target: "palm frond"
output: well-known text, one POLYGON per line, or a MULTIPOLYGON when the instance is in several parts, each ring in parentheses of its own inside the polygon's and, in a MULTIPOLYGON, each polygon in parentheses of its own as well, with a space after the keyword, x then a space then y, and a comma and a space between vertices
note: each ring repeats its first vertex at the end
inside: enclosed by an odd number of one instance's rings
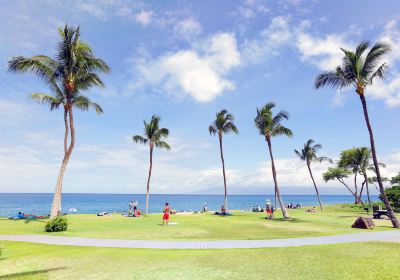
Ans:
POLYGON ((32 93, 30 97, 31 99, 36 101, 41 104, 46 104, 50 105, 50 110, 58 109, 61 104, 63 104, 63 100, 47 94, 39 93, 32 93))
POLYGON ((211 134, 216 134, 217 132, 217 130, 214 126, 210 125, 208 129, 211 136, 211 134))
POLYGON ((146 144, 148 141, 149 140, 139 135, 136 135, 132 137, 133 142, 137 143, 146 144))
POLYGON ((294 134, 293 133, 290 129, 285 127, 281 125, 276 126, 271 132, 271 136, 275 136, 282 135, 290 137, 294 134))
POLYGON ((167 143, 163 141, 158 141, 154 143, 157 148, 162 148, 167 150, 167 151, 171 150, 171 148, 168 143, 167 143))

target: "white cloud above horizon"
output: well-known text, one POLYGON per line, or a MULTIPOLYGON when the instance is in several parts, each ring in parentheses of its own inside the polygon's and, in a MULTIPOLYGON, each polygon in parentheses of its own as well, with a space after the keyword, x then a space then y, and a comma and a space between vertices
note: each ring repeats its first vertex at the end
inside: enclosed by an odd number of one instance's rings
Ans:
POLYGON ((170 95, 179 98, 190 96, 195 100, 203 103, 211 101, 221 94, 225 91, 234 89, 234 83, 226 78, 230 71, 240 65, 240 54, 238 50, 235 35, 231 33, 218 33, 194 45, 191 49, 183 50, 161 56, 154 59, 143 61, 133 66, 140 72, 144 80, 153 85, 157 86, 170 95))

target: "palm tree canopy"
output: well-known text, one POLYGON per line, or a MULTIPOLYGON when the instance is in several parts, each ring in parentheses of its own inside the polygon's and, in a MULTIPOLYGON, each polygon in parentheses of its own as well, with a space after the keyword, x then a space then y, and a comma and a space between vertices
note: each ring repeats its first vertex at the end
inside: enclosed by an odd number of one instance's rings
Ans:
POLYGON ((371 154, 370 149, 366 147, 356 147, 354 148, 342 151, 340 155, 340 159, 338 163, 338 167, 344 168, 352 170, 353 173, 365 173, 369 166, 370 166, 371 154))
POLYGON ((163 148, 167 150, 170 150, 171 148, 168 143, 163 140, 163 139, 168 137, 169 135, 169 130, 166 128, 161 128, 160 129, 159 124, 161 120, 160 116, 156 115, 153 115, 150 121, 150 122, 143 121, 144 123, 144 136, 138 135, 133 136, 133 141, 136 143, 146 144, 148 143, 152 144, 158 148, 163 148))
POLYGON ((281 135, 285 135, 290 137, 293 135, 292 131, 281 124, 282 120, 286 119, 287 120, 289 119, 289 115, 287 112, 283 111, 278 112, 276 115, 273 115, 272 109, 275 107, 275 103, 270 102, 260 109, 257 108, 257 115, 254 121, 256 127, 259 131, 260 134, 268 137, 281 135))
POLYGON ((323 174, 323 178, 325 182, 331 181, 336 179, 340 181, 344 179, 349 177, 352 171, 338 167, 333 167, 335 168, 330 167, 332 168, 328 168, 328 170, 323 174))
POLYGON ((319 157, 317 156, 318 150, 322 148, 322 144, 313 144, 316 142, 312 139, 310 139, 304 144, 304 148, 299 151, 295 149, 294 151, 297 156, 302 160, 308 162, 306 163, 315 162, 320 162, 327 161, 331 163, 333 162, 331 158, 325 157, 319 157))
POLYGON ((29 57, 24 57, 20 56, 11 58, 8 63, 8 71, 16 73, 23 73, 30 72, 35 74, 41 78, 51 89, 51 94, 34 94, 30 97, 38 102, 49 104, 51 110, 56 109, 62 104, 76 105, 77 108, 84 110, 91 108, 95 109, 97 113, 103 112, 100 106, 81 94, 80 91, 96 86, 102 87, 103 83, 99 76, 99 73, 108 73, 110 69, 104 61, 95 57, 89 45, 81 40, 79 27, 75 28, 65 25, 65 28, 59 30, 61 38, 57 48, 57 52, 54 59, 44 55, 29 57))
POLYGON ((216 114, 216 118, 213 122, 209 127, 209 131, 210 135, 218 133, 222 134, 226 134, 232 132, 236 134, 240 133, 239 132, 233 121, 234 121, 234 116, 231 114, 225 109, 224 109, 217 113, 216 114))
POLYGON ((364 94, 364 87, 372 84, 375 78, 385 79, 386 73, 388 68, 386 63, 380 64, 380 61, 383 55, 387 54, 390 50, 390 48, 387 44, 380 42, 375 43, 370 50, 366 53, 370 45, 369 42, 362 42, 357 46, 355 51, 350 51, 345 49, 341 49, 344 54, 342 65, 337 67, 335 70, 330 70, 320 73, 315 79, 315 86, 317 89, 328 85, 334 88, 344 88, 352 85, 355 87, 358 94, 364 94))

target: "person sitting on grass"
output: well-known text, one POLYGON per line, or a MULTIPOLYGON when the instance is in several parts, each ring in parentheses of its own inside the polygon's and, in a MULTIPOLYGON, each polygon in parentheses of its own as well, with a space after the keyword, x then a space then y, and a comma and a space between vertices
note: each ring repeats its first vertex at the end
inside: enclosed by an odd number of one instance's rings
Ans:
POLYGON ((168 224, 171 210, 169 204, 170 203, 165 203, 165 206, 163 212, 163 225, 168 225, 168 224))
POLYGON ((133 217, 140 217, 141 215, 141 211, 138 209, 137 208, 135 205, 133 208, 133 217))
POLYGON ((21 212, 20 211, 16 217, 19 219, 25 219, 25 215, 21 212))
POLYGON ((311 209, 306 210, 306 212, 313 213, 317 213, 316 207, 315 206, 311 209))

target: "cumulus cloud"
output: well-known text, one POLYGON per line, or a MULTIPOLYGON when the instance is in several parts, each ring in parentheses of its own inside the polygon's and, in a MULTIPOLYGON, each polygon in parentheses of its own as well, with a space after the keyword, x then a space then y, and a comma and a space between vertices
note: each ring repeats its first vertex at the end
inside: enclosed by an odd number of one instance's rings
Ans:
POLYGON ((294 33, 291 29, 287 18, 280 16, 272 19, 272 20, 269 26, 260 32, 259 38, 252 40, 245 40, 241 47, 243 55, 247 63, 261 63, 265 60, 275 56, 279 54, 279 49, 283 46, 289 45, 294 33))
POLYGON ((177 22, 174 27, 174 30, 176 34, 184 39, 189 40, 194 37, 198 36, 202 31, 202 27, 198 21, 192 18, 188 18, 177 22))
POLYGON ((157 86, 168 93, 177 96, 189 96, 200 102, 208 102, 220 95, 226 90, 234 89, 234 84, 225 77, 231 70, 240 64, 240 54, 238 50, 235 35, 230 33, 219 33, 207 39, 190 49, 168 54, 149 61, 145 61, 136 66, 139 71, 147 82, 157 86))
POLYGON ((150 10, 141 10, 141 12, 137 13, 135 16, 135 20, 139 23, 144 26, 149 26, 147 25, 151 24, 154 13, 150 10))
MULTIPOLYGON (((301 22, 295 25, 289 18, 280 16, 272 19, 270 24, 263 30, 259 33, 258 37, 252 40, 245 40, 241 47, 242 56, 244 61, 251 64, 262 63, 278 55, 286 48, 292 48, 299 52, 301 61, 315 66, 320 70, 329 70, 334 69, 342 63, 343 53, 340 48, 343 48, 351 50, 355 48, 356 42, 352 40, 350 35, 354 35, 352 30, 346 33, 337 34, 335 33, 320 35, 316 35, 309 31, 310 22, 306 21, 301 22)), ((400 71, 396 64, 400 59, 400 19, 394 19, 387 22, 382 32, 377 36, 377 40, 385 42, 391 46, 392 50, 386 57, 386 61, 389 62, 390 68, 388 79, 384 81, 376 79, 373 85, 368 89, 368 94, 372 99, 382 100, 390 107, 395 107, 400 106, 400 71)), ((334 107, 343 103, 343 96, 337 94, 333 102, 334 107)))

